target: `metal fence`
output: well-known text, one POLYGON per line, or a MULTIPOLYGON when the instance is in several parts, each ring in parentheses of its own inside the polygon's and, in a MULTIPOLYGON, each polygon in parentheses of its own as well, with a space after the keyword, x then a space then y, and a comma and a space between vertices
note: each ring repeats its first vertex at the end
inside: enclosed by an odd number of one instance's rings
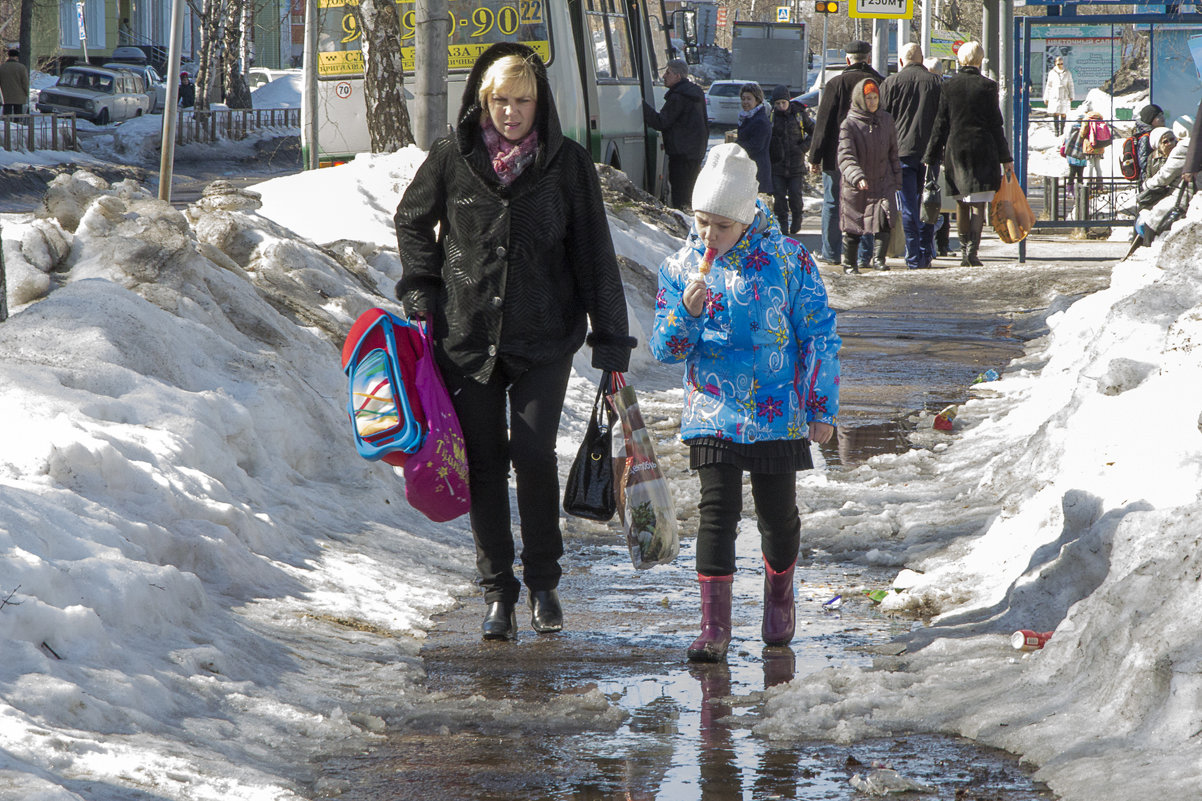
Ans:
POLYGON ((8 151, 60 150, 78 150, 76 130, 76 118, 74 114, 28 114, 12 115, 0 117, 0 149, 8 151))
POLYGON ((243 140, 250 132, 273 128, 300 128, 300 108, 281 108, 276 109, 221 110, 180 110, 177 124, 176 143, 180 145, 196 142, 203 143, 213 143, 223 140, 243 140))

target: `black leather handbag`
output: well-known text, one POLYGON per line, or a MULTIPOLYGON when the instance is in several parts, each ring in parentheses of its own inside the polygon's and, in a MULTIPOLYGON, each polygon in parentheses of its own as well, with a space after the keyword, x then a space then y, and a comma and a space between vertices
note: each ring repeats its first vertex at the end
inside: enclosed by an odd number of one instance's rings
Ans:
POLYGON ((604 397, 610 385, 610 373, 606 372, 602 375, 586 432, 568 476, 563 499, 563 508, 567 514, 592 520, 609 521, 616 512, 613 464, 611 455, 612 433, 608 411, 605 406, 604 397))

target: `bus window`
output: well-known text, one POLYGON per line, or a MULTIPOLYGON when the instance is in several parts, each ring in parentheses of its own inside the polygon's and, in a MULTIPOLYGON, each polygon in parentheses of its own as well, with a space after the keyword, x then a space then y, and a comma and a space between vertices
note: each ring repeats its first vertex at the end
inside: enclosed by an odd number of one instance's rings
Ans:
POLYGON ((587 0, 586 19, 593 44, 597 77, 624 82, 632 82, 638 79, 630 34, 625 0, 587 0))
MULTIPOLYGON (((487 47, 500 41, 521 42, 532 47, 548 65, 552 58, 545 0, 449 0, 448 68, 453 71, 468 71, 487 47)), ((318 0, 320 8, 318 69, 320 77, 330 78, 362 75, 361 33, 354 8, 359 0, 318 0)), ((407 74, 413 74, 416 13, 413 0, 397 0, 397 9, 400 20, 403 68, 407 74)))
POLYGON ((651 60, 653 74, 659 76, 667 63, 673 56, 668 33, 664 26, 666 14, 662 0, 648 0, 648 18, 650 30, 650 46, 648 50, 651 60))

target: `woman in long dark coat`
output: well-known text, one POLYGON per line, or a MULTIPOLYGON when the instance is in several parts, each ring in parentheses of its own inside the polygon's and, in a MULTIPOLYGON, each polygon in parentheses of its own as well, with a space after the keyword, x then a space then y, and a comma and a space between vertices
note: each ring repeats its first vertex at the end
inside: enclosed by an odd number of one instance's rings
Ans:
POLYGON ((880 108, 879 87, 875 79, 867 78, 858 83, 853 91, 848 113, 840 127, 837 156, 841 182, 840 191, 840 227, 843 232, 844 273, 859 273, 856 258, 864 234, 876 234, 873 269, 887 270, 886 259, 892 226, 900 224, 896 195, 901 186, 901 171, 895 122, 889 113, 880 108))
POLYGON ((521 587, 514 573, 515 551, 509 503, 509 467, 514 469, 523 548, 521 556, 535 631, 560 631, 563 617, 557 592, 562 552, 556 441, 573 355, 586 340, 586 318, 591 323, 592 365, 600 370, 626 371, 631 348, 624 295, 595 167, 587 150, 562 134, 544 64, 530 47, 502 42, 483 52, 469 76, 455 134, 435 143, 401 200, 395 217, 403 274, 396 291, 408 315, 428 319, 435 341, 435 353, 464 432, 471 498, 470 519, 476 546, 478 573, 488 609, 482 628, 485 639, 514 639, 516 629, 515 608, 521 587))
POLYGON ((936 120, 924 159, 934 176, 942 162, 948 188, 958 205, 958 232, 962 247, 961 266, 980 266, 979 247, 985 220, 985 207, 1001 184, 1002 170, 1011 173, 1013 160, 1005 136, 997 84, 980 73, 983 51, 979 42, 966 42, 958 51, 959 71, 943 84, 936 120))
POLYGON ((772 134, 772 125, 762 89, 757 84, 749 83, 741 86, 740 95, 743 110, 739 114, 736 142, 743 148, 757 165, 758 189, 760 193, 771 194, 773 190, 770 145, 772 134))

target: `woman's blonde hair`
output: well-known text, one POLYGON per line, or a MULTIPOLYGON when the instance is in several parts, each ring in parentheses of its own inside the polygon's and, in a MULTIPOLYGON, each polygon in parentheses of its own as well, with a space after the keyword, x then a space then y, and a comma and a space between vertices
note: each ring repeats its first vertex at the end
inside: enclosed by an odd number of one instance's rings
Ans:
POLYGON ((478 93, 478 100, 481 106, 487 109, 489 98, 494 94, 513 95, 538 99, 538 84, 534 64, 518 55, 507 55, 499 58, 488 67, 483 75, 478 93))
POLYGON ((967 66, 980 67, 983 61, 984 55, 983 49, 980 43, 976 41, 969 41, 960 46, 957 52, 957 59, 961 66, 967 66))

